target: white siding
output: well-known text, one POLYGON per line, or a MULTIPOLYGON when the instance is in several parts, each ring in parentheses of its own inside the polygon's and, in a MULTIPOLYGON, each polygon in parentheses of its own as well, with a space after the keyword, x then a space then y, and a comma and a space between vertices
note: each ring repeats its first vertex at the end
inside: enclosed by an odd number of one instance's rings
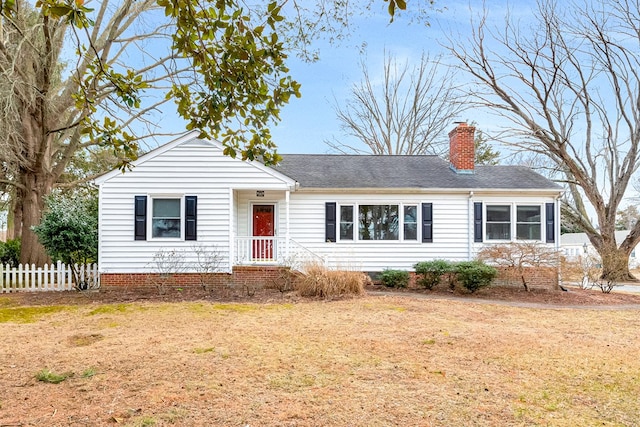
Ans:
POLYGON ((230 188, 285 189, 288 183, 254 165, 224 156, 220 148, 199 140, 187 141, 142 162, 131 171, 121 174, 114 174, 100 184, 100 268, 102 272, 136 273, 153 271, 153 255, 161 249, 174 249, 186 252, 187 262, 196 263, 191 249, 194 245, 213 246, 223 256, 228 269, 231 215, 229 208, 232 202, 230 188), (198 197, 197 241, 184 241, 177 239, 154 240, 149 237, 147 241, 134 241, 134 199, 135 195, 194 195, 198 197))
MULTIPOLYGON (((411 270, 416 262, 435 259, 444 259, 455 261, 472 259, 483 244, 473 244, 473 202, 532 204, 540 204, 544 215, 544 203, 554 202, 553 197, 512 195, 500 197, 477 197, 470 199, 468 194, 461 193, 448 195, 439 193, 429 194, 401 194, 385 193, 375 194, 313 193, 297 192, 291 194, 291 238, 315 253, 325 258, 331 267, 368 271, 381 271, 385 269, 400 269, 411 270), (418 205, 418 241, 351 241, 325 242, 325 202, 337 202, 338 208, 342 204, 381 204, 418 205), (421 243, 421 203, 432 203, 433 213, 433 243, 421 243)), ((357 223, 357 212, 353 212, 355 217, 357 223)))
MULTIPOLYGON (((276 232, 279 237, 286 237, 286 191, 290 188, 290 237, 297 243, 327 260, 331 267, 373 271, 381 271, 388 268, 411 270, 416 262, 440 258, 455 261, 471 259, 482 244, 473 244, 473 202, 498 203, 539 204, 544 214, 544 203, 555 202, 549 193, 540 195, 511 193, 503 196, 492 194, 476 194, 472 196, 469 192, 397 193, 376 190, 371 192, 293 191, 293 182, 258 165, 223 156, 220 146, 195 139, 179 141, 141 158, 134 170, 123 174, 110 173, 100 180, 100 224, 99 265, 102 272, 139 273, 154 271, 153 257, 160 249, 185 251, 188 263, 195 264, 193 245, 214 246, 225 261, 225 268, 231 268, 230 256, 234 237, 251 236, 250 211, 252 204, 276 204, 276 232), (325 202, 341 204, 409 204, 418 206, 418 241, 339 241, 334 243, 325 241, 325 202), (134 241, 134 198, 138 195, 198 196, 197 242, 174 239, 134 241), (431 203, 433 210, 433 242, 421 243, 421 203, 431 203)), ((556 239, 559 238, 559 215, 556 215, 556 239)))

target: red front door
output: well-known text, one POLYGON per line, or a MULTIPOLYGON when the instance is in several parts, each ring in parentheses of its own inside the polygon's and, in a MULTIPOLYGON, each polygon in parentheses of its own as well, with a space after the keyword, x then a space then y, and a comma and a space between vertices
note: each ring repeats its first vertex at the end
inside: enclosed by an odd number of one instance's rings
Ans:
POLYGON ((253 237, 255 237, 252 244, 252 258, 255 260, 272 260, 274 257, 274 243, 272 238, 275 234, 275 224, 274 205, 253 205, 253 237), (267 237, 265 240, 259 237, 267 237))

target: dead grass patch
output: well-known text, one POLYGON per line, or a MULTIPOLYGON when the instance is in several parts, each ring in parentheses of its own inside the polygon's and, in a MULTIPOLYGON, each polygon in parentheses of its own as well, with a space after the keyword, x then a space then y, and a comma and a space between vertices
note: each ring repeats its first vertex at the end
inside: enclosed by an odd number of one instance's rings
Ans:
POLYGON ((34 322, 7 321, 0 324, 3 343, 0 349, 1 404, 0 425, 153 425, 157 426, 232 425, 286 426, 403 425, 440 426, 590 425, 635 426, 640 408, 640 342, 637 338, 638 310, 534 309, 493 304, 391 296, 291 304, 131 303, 122 310, 109 311, 105 316, 118 326, 107 326, 104 316, 87 315, 97 307, 88 305, 46 314, 34 322), (52 372, 86 372, 90 361, 92 375, 74 375, 54 386, 36 380, 34 374, 46 366, 52 372), (67 346, 64 337, 86 337, 101 335, 92 345, 67 346))
POLYGON ((77 347, 86 346, 90 345, 103 339, 105 337, 101 334, 97 334, 93 333, 94 334, 75 334, 71 336, 67 339, 69 345, 77 347))

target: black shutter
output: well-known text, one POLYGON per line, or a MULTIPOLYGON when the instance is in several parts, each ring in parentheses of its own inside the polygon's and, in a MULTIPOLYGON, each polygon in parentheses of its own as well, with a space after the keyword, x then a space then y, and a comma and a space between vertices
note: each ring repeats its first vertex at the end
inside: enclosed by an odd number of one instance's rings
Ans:
POLYGON ((422 203, 422 243, 429 243, 433 242, 433 214, 432 203, 422 203))
POLYGON ((546 222, 546 243, 555 243, 555 203, 546 203, 546 216, 545 214, 546 222))
POLYGON ((135 196, 134 209, 134 240, 146 240, 146 232, 147 228, 146 226, 147 196, 135 196))
POLYGON ((325 205, 326 216, 325 235, 325 241, 330 242, 336 242, 336 202, 327 202, 325 205))
POLYGON ((185 196, 185 240, 197 240, 197 196, 185 196))
POLYGON ((483 242, 482 226, 483 220, 482 210, 483 208, 482 202, 474 202, 474 242, 483 242))

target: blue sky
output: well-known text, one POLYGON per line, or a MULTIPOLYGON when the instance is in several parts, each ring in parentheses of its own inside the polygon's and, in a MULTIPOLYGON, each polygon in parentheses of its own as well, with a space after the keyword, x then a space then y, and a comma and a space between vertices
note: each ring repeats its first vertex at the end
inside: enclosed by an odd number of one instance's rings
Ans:
MULTIPOLYGON (((440 44, 446 41, 445 34, 451 31, 463 31, 469 26, 471 14, 479 14, 483 7, 482 1, 460 2, 446 2, 447 9, 440 12, 433 12, 429 27, 408 20, 406 16, 399 16, 391 23, 384 7, 385 3, 380 0, 382 6, 375 14, 355 18, 357 28, 348 40, 337 46, 319 42, 320 60, 314 63, 306 63, 294 57, 289 62, 292 76, 302 84, 302 98, 293 100, 284 108, 281 122, 271 131, 280 153, 326 153, 332 151, 324 141, 345 138, 340 131, 334 108, 335 103, 344 103, 349 97, 350 87, 362 79, 360 64, 362 57, 358 49, 362 42, 366 43, 365 59, 370 75, 375 76, 382 73, 384 51, 395 56, 401 64, 407 58, 412 64, 418 61, 423 51, 433 57, 444 51, 440 44)), ((491 116, 476 110, 465 114, 460 120, 476 120, 480 129, 490 127, 491 116)), ((493 1, 490 8, 491 17, 498 23, 503 20, 506 3, 502 1, 493 1)), ((522 15, 525 9, 519 5, 517 12, 522 15)), ((443 2, 437 1, 435 6, 442 6, 443 2)), ((515 3, 528 4, 527 0, 515 3)))
MULTIPOLYGON (((429 19, 430 27, 415 21, 400 13, 391 24, 384 0, 376 0, 380 6, 376 10, 355 16, 349 38, 337 45, 318 40, 312 47, 319 49, 320 60, 313 63, 305 62, 292 54, 287 62, 290 68, 290 75, 301 84, 302 98, 292 98, 281 112, 281 121, 270 130, 280 153, 329 153, 334 151, 324 142, 328 140, 344 140, 355 146, 356 141, 347 139, 341 132, 334 108, 336 103, 343 105, 349 98, 351 86, 362 80, 361 61, 365 62, 370 76, 375 79, 377 75, 382 75, 385 50, 402 64, 407 60, 410 64, 417 64, 423 52, 433 57, 445 52, 441 45, 446 42, 448 33, 463 37, 468 34, 471 17, 477 18, 486 6, 489 10, 489 24, 499 27, 504 21, 508 7, 512 15, 517 14, 522 21, 526 21, 530 15, 531 0, 492 0, 490 6, 479 0, 444 1, 436 0, 436 7, 447 7, 441 11, 433 10, 429 19)), ((475 109, 464 113, 460 120, 475 121, 479 129, 487 132, 500 124, 487 112, 475 109)), ((161 123, 173 133, 181 133, 186 123, 176 115, 173 103, 164 107, 164 118, 160 119, 161 123)), ((166 142, 167 138, 157 137, 156 143, 166 142)))

